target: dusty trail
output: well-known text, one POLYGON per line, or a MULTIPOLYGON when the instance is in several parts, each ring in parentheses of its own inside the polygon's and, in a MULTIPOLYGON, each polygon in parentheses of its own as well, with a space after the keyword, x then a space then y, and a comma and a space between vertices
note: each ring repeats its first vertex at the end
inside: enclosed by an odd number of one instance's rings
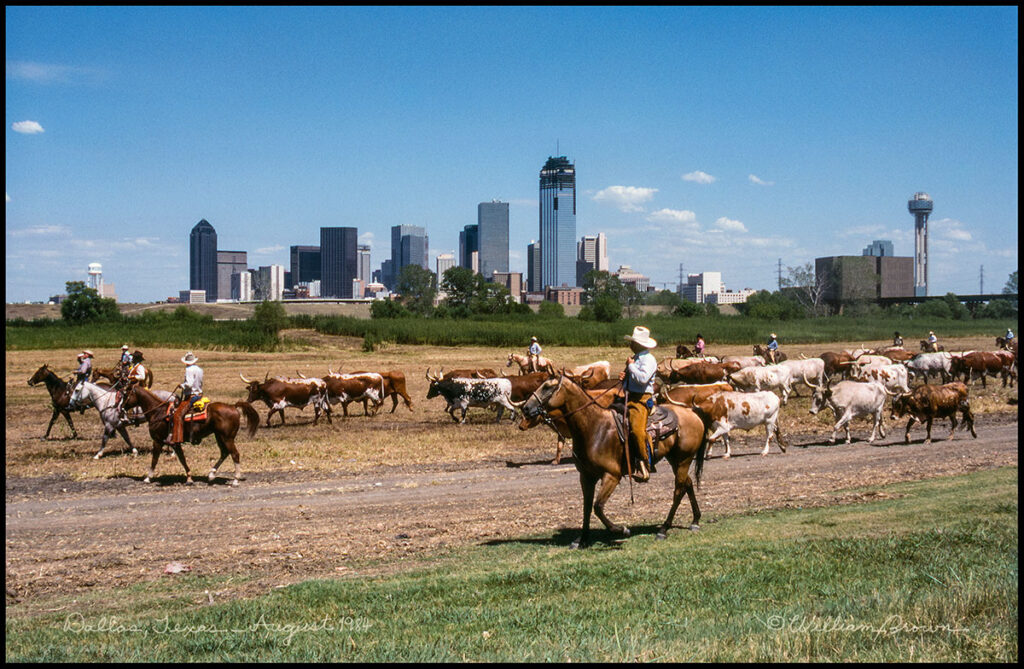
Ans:
MULTIPOLYGON (((302 579, 393 570, 457 545, 516 540, 531 536, 549 537, 552 545, 566 545, 576 536, 582 513, 578 477, 570 464, 488 462, 461 469, 433 466, 388 467, 357 474, 254 472, 237 488, 197 478, 196 486, 181 486, 182 476, 169 473, 149 487, 133 477, 77 482, 58 477, 6 478, 6 531, 8 603, 101 586, 116 586, 161 578, 163 566, 174 559, 188 564, 196 573, 247 577, 235 595, 254 593, 302 579)), ((729 461, 716 456, 706 463, 703 484, 697 493, 705 524, 725 515, 764 508, 845 503, 873 497, 871 493, 838 493, 844 489, 941 476, 1017 464, 1018 433, 1012 414, 980 417, 977 440, 958 430, 953 441, 945 441, 949 423, 936 424, 934 444, 923 445, 924 430, 916 427, 909 445, 902 444, 902 426, 873 446, 863 441, 832 446, 808 435, 795 436, 788 454, 757 455, 763 442, 763 430, 734 434, 734 456, 729 461)), ((609 501, 608 515, 642 533, 663 520, 671 499, 671 471, 664 464, 646 485, 634 485, 636 504, 631 506, 625 481, 609 501)), ((685 528, 691 520, 685 501, 676 518, 676 528, 685 528)))

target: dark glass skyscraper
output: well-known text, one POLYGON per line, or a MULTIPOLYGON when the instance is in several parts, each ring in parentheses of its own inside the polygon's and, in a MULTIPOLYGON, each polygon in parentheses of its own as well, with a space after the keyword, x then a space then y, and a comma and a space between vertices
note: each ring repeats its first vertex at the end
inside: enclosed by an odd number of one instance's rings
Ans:
MULTIPOLYGON (((466 225, 460 233, 459 242, 459 256, 458 261, 460 267, 473 269, 474 265, 472 257, 473 252, 477 252, 479 257, 479 225, 466 225)), ((479 267, 479 261, 476 266, 479 267)))
POLYGON ((541 282, 543 286, 576 285, 576 185, 575 166, 564 156, 549 158, 540 172, 540 220, 541 282))
POLYGON ((478 204, 479 256, 479 273, 488 281, 492 280, 494 271, 509 272, 509 204, 494 200, 490 202, 478 204))
POLYGON ((190 235, 190 279, 189 286, 190 290, 206 290, 206 302, 215 302, 218 297, 217 234, 212 225, 203 218, 192 229, 190 235))
POLYGON ((290 271, 291 283, 285 287, 290 289, 299 284, 314 281, 321 280, 321 250, 320 246, 302 245, 290 246, 290 271))
POLYGON ((389 289, 393 289, 400 273, 402 268, 407 265, 414 264, 429 270, 428 243, 428 237, 424 227, 411 225, 397 225, 391 227, 391 262, 390 267, 384 278, 384 282, 389 289))
POLYGON ((321 296, 348 299, 353 297, 353 280, 357 277, 358 269, 357 259, 358 239, 357 227, 320 227, 321 277, 321 296))

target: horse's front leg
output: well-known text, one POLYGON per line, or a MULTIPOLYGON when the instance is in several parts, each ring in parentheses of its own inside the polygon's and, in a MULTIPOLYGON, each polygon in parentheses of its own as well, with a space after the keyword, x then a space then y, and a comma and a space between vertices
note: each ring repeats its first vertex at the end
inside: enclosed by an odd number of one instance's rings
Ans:
POLYGON ((116 428, 117 431, 131 448, 132 455, 137 457, 138 453, 137 448, 133 445, 128 434, 125 426, 121 425, 116 428))
POLYGON ((620 534, 626 537, 630 536, 630 530, 624 526, 616 525, 608 518, 604 512, 604 505, 616 488, 621 478, 621 473, 616 473, 606 472, 601 479, 601 486, 594 503, 594 512, 610 532, 620 534))
POLYGON ((590 545, 589 531, 590 525, 590 519, 593 508, 595 489, 597 478, 589 474, 580 472, 580 481, 583 497, 583 520, 581 534, 570 546, 572 549, 584 548, 590 545))
POLYGON ((163 439, 153 436, 153 443, 151 461, 151 465, 148 473, 143 480, 144 483, 150 483, 155 474, 156 467, 163 449, 163 439))
POLYGON ((185 471, 186 476, 185 485, 192 485, 194 482, 191 476, 189 467, 188 467, 181 444, 174 444, 172 447, 178 459, 185 471))

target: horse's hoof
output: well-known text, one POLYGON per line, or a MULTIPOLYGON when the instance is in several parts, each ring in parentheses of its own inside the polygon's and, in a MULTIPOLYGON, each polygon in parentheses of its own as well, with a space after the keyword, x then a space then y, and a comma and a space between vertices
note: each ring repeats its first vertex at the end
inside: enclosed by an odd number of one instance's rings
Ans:
POLYGON ((233 487, 237 487, 239 485, 239 481, 236 479, 235 479, 229 484, 233 487))
POLYGON ((691 524, 688 529, 691 531, 695 532, 700 530, 700 526, 697 524, 691 524))
POLYGON ((194 485, 194 482, 192 478, 190 477, 188 477, 185 482, 185 485, 192 486, 190 485, 194 485))
POLYGON ((631 533, 628 527, 623 526, 620 530, 620 534, 624 537, 630 537, 631 533))
POLYGON ((132 455, 134 456, 138 456, 138 454, 139 454, 137 449, 133 448, 132 451, 132 455))
POLYGON ((100 455, 98 454, 93 456, 93 459, 96 460, 100 459, 100 455))
POLYGON ((662 532, 658 532, 655 536, 656 541, 657 540, 665 540, 667 537, 666 533, 662 532))
POLYGON ((148 476, 143 479, 143 483, 151 483, 151 480, 149 476, 148 476))

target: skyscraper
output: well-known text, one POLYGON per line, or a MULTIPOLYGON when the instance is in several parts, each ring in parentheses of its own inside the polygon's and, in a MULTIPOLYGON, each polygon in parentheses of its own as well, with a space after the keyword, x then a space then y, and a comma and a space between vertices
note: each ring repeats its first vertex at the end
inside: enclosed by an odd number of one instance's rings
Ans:
POLYGON ((357 258, 358 234, 356 227, 320 227, 321 269, 321 296, 348 299, 353 298, 352 289, 353 279, 357 278, 357 258))
POLYGON ((371 265, 371 249, 369 245, 359 245, 357 249, 357 262, 358 266, 357 277, 359 280, 363 281, 364 285, 372 282, 371 265))
POLYGON ((529 292, 543 292, 544 288, 542 283, 540 274, 541 260, 541 247, 539 242, 531 241, 527 249, 527 265, 528 265, 526 290, 529 292))
POLYGON ((397 225, 391 227, 391 262, 389 271, 384 277, 384 283, 392 290, 403 267, 412 263, 429 270, 429 241, 425 230, 422 226, 406 225, 397 225))
POLYGON ((593 270, 608 271, 607 240, 604 232, 594 236, 586 235, 581 238, 577 245, 577 285, 583 286, 583 279, 588 272, 593 270))
POLYGON ((219 299, 224 300, 229 299, 232 293, 231 288, 232 283, 231 280, 232 275, 242 272, 247 272, 247 251, 235 251, 217 250, 217 270, 218 276, 217 295, 219 299))
POLYGON ((539 226, 541 255, 540 279, 543 286, 576 286, 576 185, 575 166, 564 156, 549 158, 540 172, 540 222, 539 226))
POLYGON ((509 264, 509 204, 494 199, 490 202, 478 204, 479 258, 479 272, 488 281, 492 280, 494 271, 508 272, 509 264))
POLYGON ((218 295, 217 252, 217 233, 211 224, 203 218, 192 229, 190 235, 190 290, 206 290, 206 302, 215 302, 218 295))
POLYGON ((466 225, 460 233, 459 240, 459 253, 458 262, 460 267, 469 268, 475 271, 479 269, 478 265, 479 251, 479 225, 466 225), (473 253, 477 253, 477 261, 474 265, 473 257, 473 253))
POLYGON ((307 283, 321 279, 322 274, 321 247, 309 245, 296 245, 290 247, 290 267, 291 285, 285 287, 290 289, 301 283, 307 283))

